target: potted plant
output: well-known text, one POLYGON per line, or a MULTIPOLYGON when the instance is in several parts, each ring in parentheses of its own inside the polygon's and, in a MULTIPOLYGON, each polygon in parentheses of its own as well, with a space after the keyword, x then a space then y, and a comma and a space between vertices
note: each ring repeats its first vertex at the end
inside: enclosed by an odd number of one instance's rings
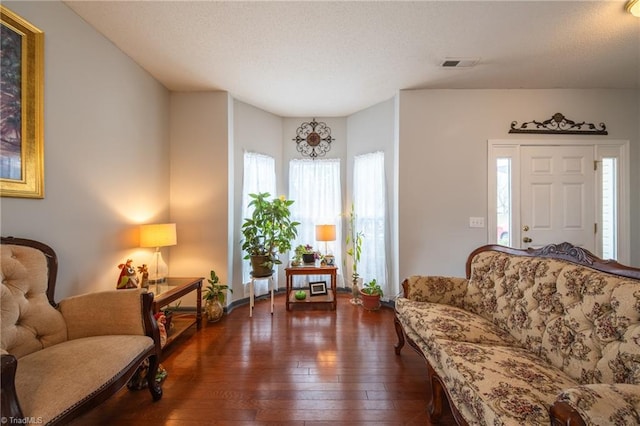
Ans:
POLYGON ((202 299, 205 300, 205 311, 208 321, 215 322, 219 320, 224 314, 223 307, 226 300, 226 291, 234 292, 228 285, 219 283, 219 279, 214 270, 211 270, 209 280, 208 278, 209 285, 206 289, 202 299))
POLYGON ((169 333, 172 327, 172 321, 174 314, 174 312, 178 310, 180 306, 181 302, 182 301, 178 301, 174 306, 169 305, 165 307, 162 311, 165 317, 165 328, 167 333, 169 333))
POLYGON ((352 203, 349 219, 349 228, 347 234, 346 241, 347 249, 346 254, 352 258, 352 291, 354 299, 358 298, 360 294, 358 290, 358 286, 361 281, 358 272, 357 268, 361 257, 364 234, 362 231, 356 231, 356 216, 353 205, 352 203))
POLYGON ((247 253, 244 259, 251 259, 254 277, 266 277, 272 274, 273 265, 282 263, 278 258, 277 253, 285 253, 291 249, 291 241, 297 237, 297 226, 301 223, 291 220, 289 207, 295 202, 287 199, 283 196, 269 201, 270 193, 261 193, 257 194, 249 194, 252 199, 249 205, 254 208, 251 218, 245 218, 242 227, 243 240, 242 249, 247 253))
POLYGON ((370 310, 375 310, 379 309, 380 305, 380 299, 383 295, 383 290, 377 282, 375 278, 369 282, 364 284, 363 288, 360 291, 361 296, 362 300, 362 305, 365 309, 370 310))
POLYGON ((294 265, 300 265, 301 262, 305 264, 314 264, 319 257, 319 253, 313 250, 312 246, 308 244, 304 245, 301 244, 297 246, 294 251, 296 253, 292 262, 294 265))

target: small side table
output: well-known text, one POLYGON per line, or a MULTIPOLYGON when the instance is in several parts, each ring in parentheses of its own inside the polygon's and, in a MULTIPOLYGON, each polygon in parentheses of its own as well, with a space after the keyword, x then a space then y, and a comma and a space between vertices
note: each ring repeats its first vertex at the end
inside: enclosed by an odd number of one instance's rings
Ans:
POLYGON ((332 310, 336 310, 337 304, 337 272, 338 268, 335 266, 325 266, 303 265, 301 266, 290 266, 285 268, 286 280, 286 307, 287 311, 291 310, 293 305, 300 304, 329 304, 332 310), (318 296, 312 296, 308 290, 306 300, 299 301, 295 299, 293 284, 293 275, 330 275, 330 286, 326 295, 318 296))
POLYGON ((270 292, 271 302, 271 315, 273 315, 274 309, 274 289, 275 285, 273 276, 273 272, 271 275, 263 277, 255 277, 251 276, 251 280, 249 284, 250 296, 249 294, 250 300, 250 317, 252 317, 253 309, 255 305, 255 280, 268 280, 268 288, 270 292))
POLYGON ((173 321, 174 327, 170 334, 167 329, 167 345, 190 327, 195 324, 198 331, 201 327, 202 319, 202 287, 203 277, 192 278, 194 277, 184 278, 171 277, 161 284, 150 284, 148 291, 154 293, 153 308, 154 313, 160 312, 162 308, 190 293, 196 291, 197 296, 196 307, 196 313, 194 317, 174 318, 173 321))

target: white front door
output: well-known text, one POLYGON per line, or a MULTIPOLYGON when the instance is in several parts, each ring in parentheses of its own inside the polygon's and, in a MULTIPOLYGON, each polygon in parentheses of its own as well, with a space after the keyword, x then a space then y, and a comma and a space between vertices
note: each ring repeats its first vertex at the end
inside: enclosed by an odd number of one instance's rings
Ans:
POLYGON ((595 225, 596 221, 595 192, 596 175, 594 168, 594 146, 522 146, 521 150, 520 211, 520 241, 512 241, 513 246, 524 248, 531 247, 540 247, 552 243, 561 243, 566 241, 595 253, 596 249, 595 225))

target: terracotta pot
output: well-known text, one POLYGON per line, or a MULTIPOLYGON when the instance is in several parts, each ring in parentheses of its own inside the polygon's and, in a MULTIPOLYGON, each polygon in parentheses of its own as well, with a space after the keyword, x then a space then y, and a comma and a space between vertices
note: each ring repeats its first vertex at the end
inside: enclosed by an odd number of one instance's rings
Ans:
POLYGON ((272 275, 273 273, 272 269, 261 265, 269 260, 269 256, 257 255, 252 255, 250 259, 252 267, 252 276, 257 278, 258 277, 267 277, 272 275))
POLYGON ((362 299, 362 305, 365 309, 370 310, 375 310, 379 309, 381 305, 380 302, 380 296, 378 295, 374 295, 374 296, 364 293, 360 290, 361 301, 362 299))

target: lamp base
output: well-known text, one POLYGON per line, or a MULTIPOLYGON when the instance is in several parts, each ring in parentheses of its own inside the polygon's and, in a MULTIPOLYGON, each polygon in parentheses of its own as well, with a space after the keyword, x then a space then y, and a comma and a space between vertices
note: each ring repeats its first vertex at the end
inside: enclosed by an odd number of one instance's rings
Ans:
POLYGON ((167 282, 168 268, 162 257, 162 255, 158 247, 153 255, 153 257, 149 271, 149 275, 148 280, 149 284, 159 284, 167 282))

